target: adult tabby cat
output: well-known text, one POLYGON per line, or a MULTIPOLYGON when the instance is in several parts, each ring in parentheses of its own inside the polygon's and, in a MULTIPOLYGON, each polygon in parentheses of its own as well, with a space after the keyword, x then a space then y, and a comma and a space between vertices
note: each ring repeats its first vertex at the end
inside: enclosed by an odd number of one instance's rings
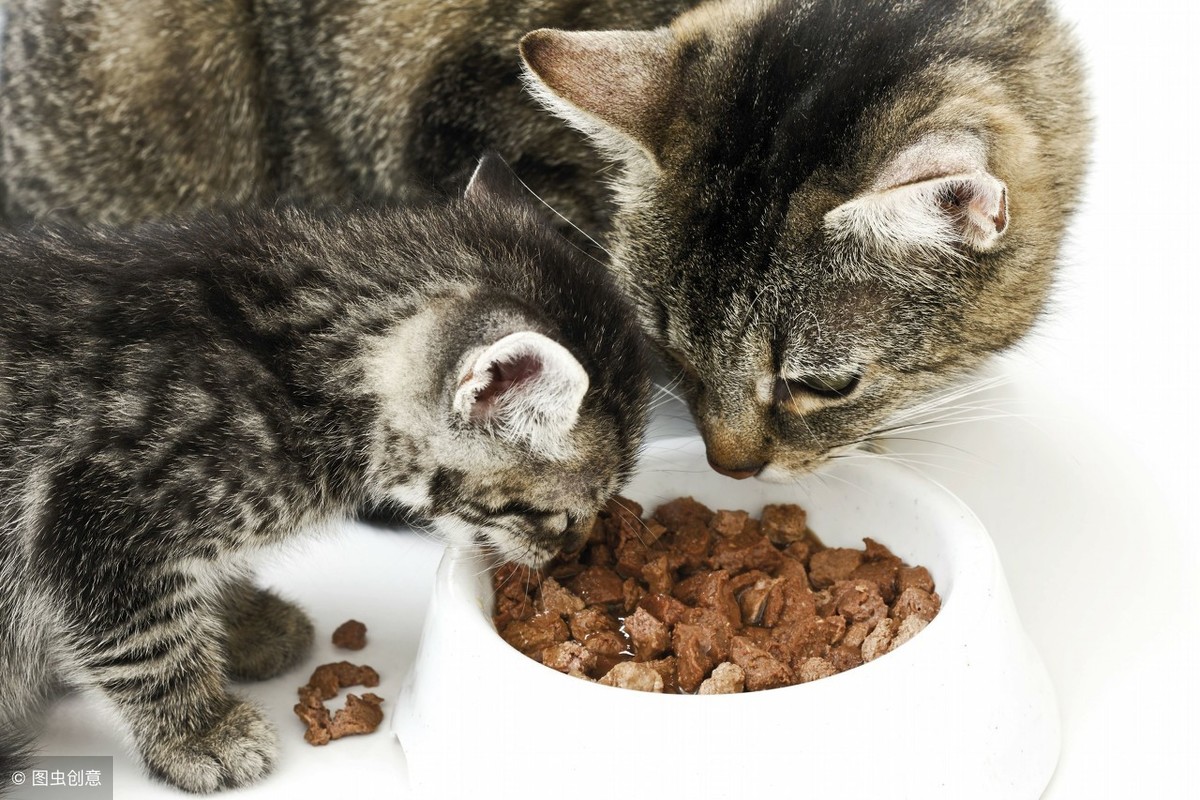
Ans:
POLYGON ((649 382, 643 345, 630 308, 602 269, 583 257, 529 211, 498 195, 486 162, 463 200, 425 210, 350 213, 248 212, 88 233, 61 226, 0 238, 0 263, 7 310, 0 322, 0 661, 0 788, 30 739, 26 732, 59 681, 100 693, 119 716, 151 774, 188 791, 210 791, 255 780, 271 767, 275 735, 255 706, 227 692, 226 678, 261 679, 280 673, 305 656, 313 630, 301 609, 248 582, 248 555, 373 502, 400 499, 453 540, 478 543, 508 559, 539 564, 579 534, 632 468, 642 433, 649 382))
POLYGON ((1045 305, 1066 224, 1078 196, 1089 138, 1079 59, 1068 31, 1045 0, 721 0, 700 5, 662 0, 525 0, 510 3, 391 0, 204 2, 197 0, 13 0, 0 105, 6 208, 15 215, 68 211, 87 218, 124 219, 226 199, 260 198, 282 191, 389 199, 411 178, 431 184, 466 174, 472 153, 493 146, 553 205, 590 231, 604 230, 614 269, 637 302, 643 327, 681 366, 685 391, 716 468, 730 475, 787 478, 873 436, 935 391, 1025 334, 1045 305), (522 32, 537 27, 607 29, 592 33, 534 32, 522 43, 528 84, 544 103, 585 134, 604 156, 539 112, 519 86, 516 44, 522 32))

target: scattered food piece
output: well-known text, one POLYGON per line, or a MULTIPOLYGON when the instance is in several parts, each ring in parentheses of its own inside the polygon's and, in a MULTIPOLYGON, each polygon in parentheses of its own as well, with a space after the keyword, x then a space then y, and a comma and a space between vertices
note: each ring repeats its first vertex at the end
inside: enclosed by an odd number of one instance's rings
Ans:
POLYGON ((358 651, 366 646, 366 627, 364 623, 351 619, 339 626, 332 635, 332 643, 339 648, 358 651))
POLYGON ((379 682, 378 672, 368 666, 360 666, 344 661, 318 666, 308 683, 298 689, 299 702, 294 707, 294 713, 308 726, 304 736, 305 740, 315 746, 325 745, 332 740, 347 736, 374 732, 384 716, 381 708, 382 698, 372 693, 362 695, 348 694, 345 707, 336 711, 332 717, 323 702, 336 696, 340 689, 352 686, 376 687, 379 682))

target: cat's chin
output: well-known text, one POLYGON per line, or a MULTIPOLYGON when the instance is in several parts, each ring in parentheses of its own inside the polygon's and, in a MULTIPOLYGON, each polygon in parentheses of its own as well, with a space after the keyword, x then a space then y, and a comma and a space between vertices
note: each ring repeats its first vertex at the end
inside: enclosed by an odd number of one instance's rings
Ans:
POLYGON ((756 475, 757 479, 768 483, 777 484, 796 484, 812 471, 789 471, 773 464, 769 464, 756 475))

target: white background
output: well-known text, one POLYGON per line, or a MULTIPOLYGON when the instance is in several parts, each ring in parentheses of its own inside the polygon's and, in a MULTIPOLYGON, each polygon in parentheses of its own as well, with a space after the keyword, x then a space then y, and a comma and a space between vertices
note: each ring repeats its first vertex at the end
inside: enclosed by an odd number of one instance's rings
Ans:
MULTIPOLYGON (((975 508, 996 541, 1020 612, 1057 686, 1063 720, 1063 752, 1047 800, 1200 796, 1190 764, 1200 751, 1200 695, 1195 680, 1200 638, 1200 542, 1192 514, 1200 476, 1196 417, 1198 260, 1190 240, 1200 214, 1191 201, 1197 196, 1197 12, 1190 2, 1062 0, 1065 15, 1076 22, 1091 64, 1097 129, 1094 165, 1070 242, 1053 313, 1002 369, 1012 381, 987 395, 1002 417, 929 433, 932 444, 896 443, 975 508)), ((353 529, 332 540, 304 546, 270 565, 265 579, 312 609, 322 636, 350 616, 368 622, 372 643, 360 657, 383 673, 380 693, 391 702, 415 646, 439 548, 415 535, 353 529)), ((336 658, 331 646, 323 644, 307 665, 275 681, 242 689, 267 707, 280 729, 283 752, 275 775, 238 796, 288 797, 325 790, 366 797, 405 796, 403 755, 386 732, 317 749, 306 746, 289 708, 312 666, 336 658)), ((110 721, 80 697, 58 705, 43 742, 47 754, 117 753, 119 797, 162 797, 171 791, 141 778, 110 721)))

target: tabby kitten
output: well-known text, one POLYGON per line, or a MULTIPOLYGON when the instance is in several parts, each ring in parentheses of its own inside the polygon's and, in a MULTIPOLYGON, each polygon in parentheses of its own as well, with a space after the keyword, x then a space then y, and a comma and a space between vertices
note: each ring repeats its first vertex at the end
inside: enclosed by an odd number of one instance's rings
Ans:
POLYGON ((1045 306, 1066 224, 1078 197, 1089 137, 1080 61, 1070 34, 1046 0, 714 0, 710 2, 530 0, 501 4, 476 0, 262 0, 252 4, 190 0, 12 0, 0 110, 6 209, 17 216, 63 210, 90 219, 121 219, 283 192, 393 199, 412 178, 432 185, 464 176, 474 152, 493 146, 509 158, 532 188, 591 233, 604 230, 616 273, 637 302, 643 327, 680 366, 685 391, 716 468, 729 475, 786 479, 879 434, 932 393, 1024 335, 1045 306), (537 27, 606 29, 600 32, 538 31, 523 41, 527 84, 542 101, 590 139, 604 157, 521 94, 515 45, 522 32, 537 27))
POLYGON ((276 737, 258 708, 226 691, 226 678, 261 679, 281 673, 306 655, 313 629, 301 609, 249 582, 248 556, 300 532, 339 519, 365 503, 402 500, 453 541, 477 544, 509 559, 537 565, 577 537, 631 470, 643 431, 648 384, 645 354, 631 310, 601 268, 579 255, 529 210, 514 205, 486 162, 462 199, 440 208, 382 212, 246 212, 92 233, 59 226, 0 238, 0 270, 8 305, 0 324, 0 514, 0 779, 7 781, 34 717, 59 680, 100 693, 116 711, 152 774, 185 790, 210 791, 253 781, 270 769, 276 737))

